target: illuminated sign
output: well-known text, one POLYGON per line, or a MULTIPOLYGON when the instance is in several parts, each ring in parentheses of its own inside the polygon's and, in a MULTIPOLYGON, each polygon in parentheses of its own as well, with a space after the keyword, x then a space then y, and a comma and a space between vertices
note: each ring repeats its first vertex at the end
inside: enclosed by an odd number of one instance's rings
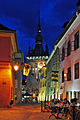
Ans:
POLYGON ((54 81, 58 82, 58 71, 52 71, 51 74, 51 80, 54 81))
POLYGON ((29 76, 28 75, 30 71, 31 65, 25 63, 24 66, 23 71, 23 75, 29 76))

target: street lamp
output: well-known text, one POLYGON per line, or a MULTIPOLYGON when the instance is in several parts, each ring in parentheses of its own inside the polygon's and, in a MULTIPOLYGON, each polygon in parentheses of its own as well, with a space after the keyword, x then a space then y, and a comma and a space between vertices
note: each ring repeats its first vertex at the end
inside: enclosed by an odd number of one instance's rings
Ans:
POLYGON ((19 70, 19 64, 18 66, 17 64, 13 66, 14 70, 17 71, 19 70))
POLYGON ((64 78, 66 78, 66 73, 64 73, 64 78))

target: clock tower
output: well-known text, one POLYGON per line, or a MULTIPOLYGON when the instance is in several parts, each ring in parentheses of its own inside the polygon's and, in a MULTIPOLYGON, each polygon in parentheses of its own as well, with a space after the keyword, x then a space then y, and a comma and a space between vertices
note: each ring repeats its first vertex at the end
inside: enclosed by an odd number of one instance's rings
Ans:
POLYGON ((43 38, 41 34, 41 30, 40 19, 40 14, 38 20, 37 34, 35 38, 35 48, 31 50, 30 49, 30 45, 29 43, 29 48, 28 55, 26 57, 26 63, 27 63, 32 66, 31 67, 30 73, 27 78, 27 89, 29 89, 30 88, 33 93, 35 93, 33 92, 37 89, 38 91, 39 87, 39 71, 44 65, 45 67, 45 64, 48 58, 49 54, 48 50, 48 46, 46 43, 45 50, 46 51, 44 51, 42 43, 43 42, 43 38))

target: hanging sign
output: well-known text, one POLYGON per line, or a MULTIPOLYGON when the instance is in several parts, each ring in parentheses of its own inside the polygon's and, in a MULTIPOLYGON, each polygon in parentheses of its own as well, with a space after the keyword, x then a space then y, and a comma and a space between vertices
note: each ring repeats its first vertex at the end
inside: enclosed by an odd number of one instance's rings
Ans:
POLYGON ((25 63, 24 66, 23 71, 23 75, 24 75, 28 76, 30 71, 31 65, 25 63))

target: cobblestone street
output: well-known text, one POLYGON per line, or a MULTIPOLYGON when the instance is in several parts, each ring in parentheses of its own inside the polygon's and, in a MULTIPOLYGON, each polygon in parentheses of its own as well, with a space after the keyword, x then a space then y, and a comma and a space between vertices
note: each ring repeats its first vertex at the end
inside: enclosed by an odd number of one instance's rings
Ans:
POLYGON ((12 108, 7 108, 3 109, 2 107, 0 110, 0 120, 48 120, 49 113, 47 112, 41 112, 40 107, 40 105, 26 105, 22 106, 15 106, 12 108))
POLYGON ((0 120, 49 120, 49 117, 50 113, 48 112, 41 112, 41 110, 40 105, 16 105, 18 106, 13 106, 13 108, 3 108, 5 109, 1 108, 0 109, 0 120))

